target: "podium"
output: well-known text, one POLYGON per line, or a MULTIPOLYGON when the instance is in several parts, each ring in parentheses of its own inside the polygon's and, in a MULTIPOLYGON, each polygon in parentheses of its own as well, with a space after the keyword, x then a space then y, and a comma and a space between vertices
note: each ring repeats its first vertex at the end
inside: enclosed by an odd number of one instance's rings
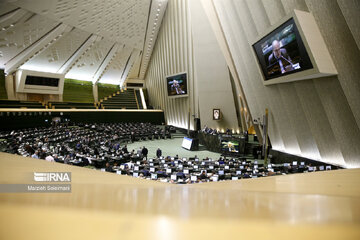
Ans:
POLYGON ((195 151, 199 149, 199 140, 198 138, 194 138, 184 137, 182 144, 182 147, 186 149, 191 151, 195 151))

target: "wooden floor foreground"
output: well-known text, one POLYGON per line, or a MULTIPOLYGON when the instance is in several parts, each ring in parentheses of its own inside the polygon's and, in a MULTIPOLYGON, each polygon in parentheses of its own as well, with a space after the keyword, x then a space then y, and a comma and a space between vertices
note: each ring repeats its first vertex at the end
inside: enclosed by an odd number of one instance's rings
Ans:
POLYGON ((165 239, 317 239, 360 239, 360 169, 341 170, 242 180, 188 185, 174 185, 140 179, 39 160, 0 153, 0 184, 32 183, 33 172, 49 172, 53 171, 72 172, 72 193, 0 193, 0 239, 165 239))

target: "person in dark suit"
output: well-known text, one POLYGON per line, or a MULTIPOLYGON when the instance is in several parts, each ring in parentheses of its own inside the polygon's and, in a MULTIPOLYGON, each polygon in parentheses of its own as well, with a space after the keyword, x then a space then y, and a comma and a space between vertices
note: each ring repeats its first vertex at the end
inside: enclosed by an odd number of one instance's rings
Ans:
POLYGON ((40 149, 39 154, 39 158, 41 159, 45 159, 46 158, 46 154, 45 150, 40 149))
POLYGON ((293 70, 292 63, 291 59, 287 52, 285 48, 280 48, 280 43, 278 40, 274 40, 272 43, 272 50, 273 50, 268 59, 269 65, 271 65, 277 62, 279 63, 280 67, 281 73, 286 73, 284 72, 289 71, 293 70))
POLYGON ((207 175, 205 171, 201 171, 203 172, 199 175, 199 179, 203 180, 206 179, 207 179, 207 175))
POLYGON ((30 156, 34 154, 35 152, 35 150, 28 144, 26 144, 24 148, 30 156))
POLYGON ((141 153, 142 153, 142 154, 146 159, 147 161, 148 149, 144 146, 141 153))
POLYGON ((108 172, 113 172, 113 169, 109 162, 107 162, 105 167, 105 171, 108 172))
POLYGON ((158 157, 159 159, 162 155, 162 152, 160 148, 158 148, 156 152, 157 159, 158 157))
POLYGON ((124 153, 128 153, 127 145, 125 145, 122 149, 122 150, 124 153))

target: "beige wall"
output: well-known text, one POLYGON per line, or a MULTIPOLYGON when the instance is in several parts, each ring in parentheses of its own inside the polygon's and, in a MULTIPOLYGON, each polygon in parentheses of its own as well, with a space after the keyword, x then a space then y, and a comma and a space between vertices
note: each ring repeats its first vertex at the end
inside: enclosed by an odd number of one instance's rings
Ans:
POLYGON ((208 0, 213 2, 215 8, 240 79, 253 118, 261 117, 265 108, 269 108, 269 134, 274 149, 348 167, 360 167, 360 63, 360 56, 358 40, 358 32, 355 26, 359 26, 359 5, 357 1, 315 0, 208 0), (308 11, 313 14, 338 71, 338 76, 273 85, 265 87, 262 82, 262 76, 251 48, 250 43, 279 20, 290 13, 294 9, 308 11))
MULTIPOLYGON (((238 88, 242 87, 253 119, 261 118, 267 107, 269 110, 269 136, 274 149, 346 167, 360 167, 360 77, 359 24, 359 2, 352 0, 205 0, 213 4, 222 31, 215 34, 223 34, 240 82, 236 82, 238 88), (264 86, 261 73, 251 47, 251 43, 264 32, 295 9, 306 11, 312 13, 323 37, 338 72, 337 76, 264 86)), ((215 99, 223 99, 235 109, 233 96, 230 94, 226 79, 224 60, 216 50, 212 51, 213 35, 208 32, 207 25, 203 20, 201 9, 198 14, 194 10, 199 7, 194 1, 184 0, 169 0, 168 7, 146 77, 146 83, 149 90, 151 105, 164 109, 168 124, 186 128, 189 108, 192 114, 200 114, 203 124, 207 121, 206 110, 216 104, 209 96, 215 88, 224 88, 215 99), (165 88, 165 76, 182 71, 189 72, 189 98, 169 99, 165 88), (205 89, 201 89, 210 73, 216 73, 205 89), (210 60, 206 62, 205 56, 219 56, 218 62, 210 60), (226 81, 225 85, 218 85, 214 78, 221 78, 226 81), (206 39, 200 39, 201 34, 206 39)), ((235 114, 230 110, 230 114, 235 114)))
POLYGON ((195 90, 194 90, 198 97, 198 116, 200 116, 202 128, 206 125, 209 127, 223 131, 229 128, 239 131, 239 126, 235 107, 234 98, 231 85, 229 71, 224 57, 221 51, 211 26, 200 1, 189 1, 191 16, 193 44, 195 90), (218 121, 213 119, 212 110, 215 108, 221 110, 222 119, 218 121))
POLYGON ((239 128, 231 85, 229 73, 226 63, 201 4, 200 1, 178 0, 170 0, 167 9, 150 63, 145 82, 149 93, 150 104, 156 108, 164 109, 167 123, 178 127, 187 128, 189 116, 189 110, 191 111, 190 120, 191 129, 193 129, 194 117, 200 117, 201 121, 202 127, 206 125, 213 128, 222 129, 231 128, 239 131, 239 128), (168 98, 165 82, 165 76, 178 73, 181 72, 188 72, 188 85, 189 97, 185 98, 168 98), (215 122, 212 117, 212 108, 220 108, 224 119, 215 122))
POLYGON ((189 109, 190 111, 190 119, 191 129, 193 129, 193 117, 195 110, 195 105, 193 60, 190 18, 189 11, 188 0, 169 0, 168 5, 150 62, 148 70, 146 74, 145 80, 149 95, 150 105, 154 107, 163 109, 165 114, 165 119, 167 123, 178 127, 187 128, 189 119, 189 109), (168 98, 166 86, 165 76, 187 71, 188 77, 188 87, 189 97, 173 98, 168 98))

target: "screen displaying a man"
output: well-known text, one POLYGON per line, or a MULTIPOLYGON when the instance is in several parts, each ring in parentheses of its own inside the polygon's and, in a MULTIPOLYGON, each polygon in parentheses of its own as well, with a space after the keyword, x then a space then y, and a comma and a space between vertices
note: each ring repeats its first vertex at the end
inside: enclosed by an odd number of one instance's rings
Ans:
MULTIPOLYGON (((259 64, 263 72, 265 82, 266 81, 287 75, 313 68, 312 64, 300 35, 293 18, 292 18, 287 21, 255 43, 253 45, 259 64)), ((290 77, 282 79, 291 79, 290 77)))
POLYGON ((228 141, 224 140, 221 142, 222 146, 222 151, 232 153, 237 153, 239 152, 238 148, 239 150, 239 144, 236 142, 228 141))
POLYGON ((166 77, 166 83, 168 95, 170 97, 175 96, 182 97, 186 97, 188 93, 187 86, 187 74, 185 73, 179 73, 179 74, 171 76, 166 77))
POLYGON ((186 93, 182 90, 180 85, 178 81, 177 80, 173 80, 173 82, 171 86, 171 89, 172 91, 175 90, 177 95, 183 94, 186 93))
POLYGON ((272 52, 269 56, 268 60, 269 64, 269 68, 270 67, 278 63, 282 74, 286 72, 288 72, 294 70, 293 64, 292 61, 285 48, 281 48, 280 46, 280 42, 278 40, 274 40, 272 43, 272 52))
POLYGON ((232 142, 228 142, 228 151, 231 152, 236 152, 236 150, 234 144, 232 142))

